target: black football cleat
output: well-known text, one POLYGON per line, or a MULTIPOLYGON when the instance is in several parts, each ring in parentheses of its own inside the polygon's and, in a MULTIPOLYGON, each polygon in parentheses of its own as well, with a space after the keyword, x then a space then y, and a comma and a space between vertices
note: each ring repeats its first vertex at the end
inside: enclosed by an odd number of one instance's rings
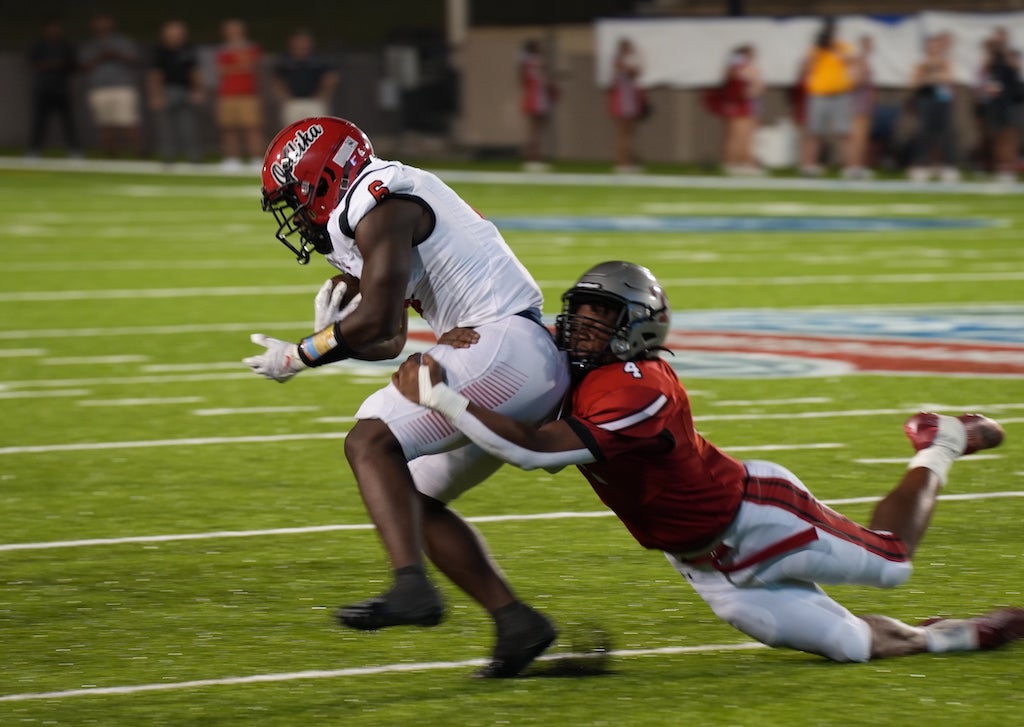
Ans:
POLYGON ((473 674, 473 678, 510 678, 516 676, 547 649, 558 636, 557 630, 549 619, 525 604, 516 603, 514 612, 506 618, 498 618, 498 636, 496 645, 490 662, 473 674))
POLYGON ((378 596, 357 603, 339 608, 336 614, 341 624, 354 629, 371 631, 400 625, 433 626, 440 624, 444 616, 444 607, 439 598, 424 602, 416 607, 399 609, 393 608, 386 596, 378 596))

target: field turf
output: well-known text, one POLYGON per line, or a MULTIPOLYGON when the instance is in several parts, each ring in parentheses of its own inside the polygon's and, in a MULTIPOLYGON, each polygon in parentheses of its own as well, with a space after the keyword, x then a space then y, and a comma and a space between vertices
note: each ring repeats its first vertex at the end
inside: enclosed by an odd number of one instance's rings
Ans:
MULTIPOLYGON (((574 470, 550 475, 505 469, 455 504, 476 523, 520 596, 555 618, 563 632, 551 656, 585 652, 607 639, 613 649, 604 674, 565 676, 564 661, 543 661, 515 681, 479 681, 468 677, 491 649, 491 622, 480 609, 437 574, 450 611, 440 627, 356 634, 334 624, 333 608, 387 587, 389 571, 341 451, 358 402, 385 382, 393 366, 340 365, 304 374, 283 386, 255 377, 242 364, 253 331, 295 340, 309 331, 313 294, 331 270, 320 260, 301 268, 273 238, 272 219, 259 211, 257 178, 0 170, 0 671, 0 725, 757 725, 1013 725, 1023 711, 1024 642, 990 653, 915 657, 841 666, 807 654, 761 648, 716 618, 660 556, 637 546, 574 470)), ((670 216, 947 219, 981 221, 987 226, 894 230, 646 231, 633 229, 508 230, 506 239, 545 289, 547 316, 557 313, 560 293, 591 263, 624 258, 649 266, 665 282, 675 310, 692 322, 737 311, 837 315, 838 326, 881 311, 999 316, 1018 351, 999 354, 1021 369, 1024 343, 1024 199, 1019 193, 938 193, 907 187, 726 189, 618 184, 484 183, 463 175, 454 185, 482 213, 495 218, 670 216)), ((1024 604, 1024 377, 956 372, 812 371, 802 376, 715 374, 716 358, 688 377, 686 335, 678 335, 675 354, 703 433, 738 456, 770 458, 792 468, 820 497, 861 522, 900 475, 910 450, 900 423, 922 405, 954 413, 977 408, 1005 421, 1008 437, 1001 450, 956 464, 908 585, 891 591, 842 586, 828 591, 856 612, 882 612, 905 620, 979 614, 997 605, 1024 604)))

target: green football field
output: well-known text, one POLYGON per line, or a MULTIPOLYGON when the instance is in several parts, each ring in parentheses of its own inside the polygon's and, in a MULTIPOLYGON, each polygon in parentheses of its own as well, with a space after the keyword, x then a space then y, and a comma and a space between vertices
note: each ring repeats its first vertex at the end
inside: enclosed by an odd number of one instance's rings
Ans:
MULTIPOLYGON (((491 652, 491 620, 437 573, 450 610, 438 628, 355 633, 334 624, 334 608, 387 588, 390 573, 343 456, 343 439, 361 399, 385 383, 395 365, 341 364, 308 372, 282 386, 256 377, 242 365, 253 331, 295 340, 310 331, 313 294, 332 270, 320 260, 301 268, 273 237, 273 221, 258 209, 258 178, 8 169, 0 178, 0 725, 793 725, 1015 725, 1023 710, 1024 642, 988 653, 920 656, 844 666, 802 653, 765 649, 718 620, 658 553, 640 549, 574 470, 548 475, 505 469, 454 504, 477 525, 520 596, 554 618, 562 632, 549 656, 514 681, 480 681, 468 677, 491 652), (578 656, 604 642, 612 649, 602 674, 565 668, 595 663, 578 656)), ((473 206, 502 225, 509 243, 545 289, 547 317, 559 311, 559 296, 587 266, 613 258, 646 264, 664 282, 674 307, 673 360, 691 396, 699 429, 736 457, 771 459, 793 469, 818 496, 860 522, 898 478, 911 451, 900 425, 921 407, 952 413, 978 409, 1005 422, 1004 447, 957 462, 908 584, 898 589, 829 588, 854 613, 883 613, 912 622, 933 616, 971 616, 1024 599, 1024 196, 1000 189, 769 183, 753 188, 580 177, 554 182, 449 175, 473 206)))

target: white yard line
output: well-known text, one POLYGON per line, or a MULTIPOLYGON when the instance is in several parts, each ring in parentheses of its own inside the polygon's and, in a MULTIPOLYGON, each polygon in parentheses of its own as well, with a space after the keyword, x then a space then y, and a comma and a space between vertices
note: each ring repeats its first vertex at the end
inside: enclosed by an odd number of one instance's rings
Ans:
POLYGON ((220 287, 124 289, 37 291, 25 291, 0 293, 0 303, 19 302, 50 302, 80 300, 153 299, 207 297, 244 297, 278 295, 295 295, 314 292, 315 285, 291 285, 289 286, 238 286, 220 287))
MULTIPOLYGON (((0 552, 137 544, 286 535, 297 535, 332 532, 364 531, 373 529, 373 523, 354 523, 235 531, 218 531, 172 534, 135 536, 21 543, 0 544, 0 552)), ((476 524, 579 519, 604 518, 614 516, 611 510, 594 511, 569 511, 466 517, 469 522, 476 524)), ((972 501, 977 500, 1024 497, 1024 491, 1004 491, 1000 492, 953 494, 939 496, 942 501, 972 501)), ((880 500, 879 495, 853 498, 827 499, 821 501, 830 506, 854 504, 869 504, 880 500)))
POLYGON ((89 327, 62 329, 34 329, 0 331, 0 340, 87 338, 105 338, 117 336, 185 335, 190 334, 244 332, 257 332, 263 330, 295 329, 306 332, 310 326, 310 321, 280 322, 226 323, 169 325, 163 326, 135 326, 100 328, 96 327, 89 327))
MULTIPOLYGON (((0 456, 24 454, 44 454, 58 452, 193 446, 257 443, 317 439, 343 439, 348 432, 316 432, 273 435, 255 435, 232 437, 204 437, 152 440, 136 440, 101 442, 86 442, 0 447, 0 456)), ((807 444, 780 444, 722 447, 725 451, 742 452, 809 450, 840 448, 846 445, 838 443, 809 443, 807 444)), ((280 409, 299 410, 304 407, 290 407, 273 408, 261 408, 260 411, 275 411, 280 409)), ((230 410, 217 410, 225 412, 230 410)))
MULTIPOLYGON (((861 458, 852 461, 859 464, 906 464, 909 459, 905 457, 898 457, 894 458, 861 458)), ((969 457, 958 461, 958 466, 967 462, 972 462, 1003 459, 1005 456, 998 454, 973 454, 969 457)))
MULTIPOLYGON (((239 361, 237 365, 239 372, 181 374, 177 375, 152 375, 95 377, 79 379, 56 379, 34 380, 4 381, 0 382, 0 391, 17 387, 50 387, 57 388, 69 386, 103 386, 178 383, 243 379, 256 380, 256 375, 239 361)), ((319 367, 315 371, 307 372, 305 376, 337 375, 347 372, 332 365, 319 367)))
POLYGON ((192 413, 197 416, 224 416, 237 415, 260 414, 293 413, 318 411, 321 408, 318 406, 268 406, 264 407, 220 408, 195 409, 192 413))
POLYGON ((120 407, 184 404, 189 404, 198 403, 204 401, 203 397, 193 396, 185 396, 187 397, 145 398, 128 398, 83 400, 76 403, 80 406, 91 407, 120 407))
POLYGON ((1024 403, 972 404, 965 405, 959 404, 925 403, 901 408, 889 408, 850 410, 811 411, 782 413, 759 413, 698 415, 694 417, 694 422, 769 420, 837 418, 848 417, 911 414, 913 409, 949 411, 967 411, 978 410, 991 412, 1024 408, 1024 403))
POLYGON ((0 448, 0 455, 25 454, 40 454, 71 451, 88 451, 118 449, 218 445, 275 442, 317 439, 343 439, 347 433, 343 432, 317 432, 312 433, 226 437, 203 437, 156 440, 134 440, 114 442, 87 442, 7 447, 0 448))
MULTIPOLYGON (((806 404, 818 404, 831 403, 832 399, 828 397, 801 397, 803 398, 771 399, 731 400, 710 401, 708 405, 719 406, 736 406, 751 407, 771 405, 806 404)), ((688 390, 688 393, 692 396, 694 392, 688 390)))
POLYGON ((37 357, 46 355, 48 349, 36 348, 28 348, 24 349, 0 349, 0 358, 14 358, 37 357))
MULTIPOLYGON (((976 272, 942 273, 904 273, 865 275, 823 275, 756 277, 722 277, 668 278, 660 280, 663 286, 694 287, 717 287, 750 286, 754 287, 816 285, 842 285, 885 284, 901 285, 914 284, 927 284, 951 282, 983 282, 1024 280, 1024 271, 1007 271, 991 272, 980 271, 976 272)), ((560 280, 538 280, 539 285, 546 287, 554 287, 565 284, 560 280)))
MULTIPOLYGON (((835 285, 888 284, 899 285, 950 282, 983 282, 1024 280, 1024 271, 977 271, 945 273, 901 273, 866 275, 821 275, 754 277, 707 277, 673 278, 661 280, 663 285, 688 287, 757 286, 835 285)), ((241 286, 174 288, 29 291, 0 292, 0 303, 45 302, 56 302, 80 300, 112 300, 167 299, 209 297, 242 297, 309 294, 315 286, 307 285, 281 285, 277 286, 241 286)), ((565 280, 538 280, 542 286, 565 286, 565 280)))
POLYGON ((0 386, 0 400, 13 399, 47 398, 56 397, 72 397, 85 396, 91 394, 90 390, 84 389, 62 389, 50 391, 36 391, 32 390, 24 391, 4 391, 2 386, 0 386))
MULTIPOLYGON (((0 702, 12 702, 61 699, 84 696, 120 696, 146 692, 185 690, 219 686, 228 686, 364 676, 412 672, 476 668, 487 663, 487 658, 451 662, 398 663, 375 666, 262 674, 239 677, 226 677, 176 682, 166 682, 108 687, 89 687, 77 689, 39 693, 25 693, 0 696, 0 702)), ((769 648, 755 641, 729 644, 708 644, 702 645, 607 651, 610 656, 621 658, 645 656, 690 654, 729 651, 742 651, 769 648)), ((577 654, 552 654, 541 656, 537 661, 544 662, 570 658, 594 658, 594 654, 581 653, 577 654)))
POLYGON ((47 358, 39 362, 43 365, 50 366, 77 365, 108 365, 134 363, 141 363, 149 360, 150 357, 145 355, 110 355, 106 356, 91 356, 56 358, 47 358))

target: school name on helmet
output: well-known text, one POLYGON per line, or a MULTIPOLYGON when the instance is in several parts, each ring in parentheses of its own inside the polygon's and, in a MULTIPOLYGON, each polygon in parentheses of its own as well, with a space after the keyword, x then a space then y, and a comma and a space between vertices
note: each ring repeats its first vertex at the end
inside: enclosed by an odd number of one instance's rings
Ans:
POLYGON ((306 129, 298 129, 293 138, 284 145, 280 154, 280 161, 275 161, 271 166, 271 175, 277 183, 283 185, 293 180, 292 171, 312 145, 324 132, 323 126, 319 124, 314 124, 306 129))

